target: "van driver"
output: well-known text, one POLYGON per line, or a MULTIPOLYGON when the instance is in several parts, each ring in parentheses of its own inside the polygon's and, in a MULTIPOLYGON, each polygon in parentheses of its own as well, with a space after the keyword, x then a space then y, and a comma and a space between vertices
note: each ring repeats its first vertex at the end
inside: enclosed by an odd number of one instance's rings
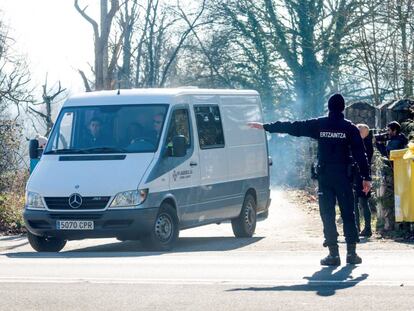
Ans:
POLYGON ((102 133, 102 121, 98 118, 95 117, 90 120, 87 129, 88 130, 85 136, 82 140, 82 146, 85 147, 92 147, 101 146, 105 145, 106 141, 102 133))

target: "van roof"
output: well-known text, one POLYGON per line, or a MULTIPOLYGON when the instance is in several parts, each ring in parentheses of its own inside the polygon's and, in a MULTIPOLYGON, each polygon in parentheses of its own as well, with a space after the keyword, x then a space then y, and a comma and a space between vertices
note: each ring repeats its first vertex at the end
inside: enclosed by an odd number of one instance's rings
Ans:
POLYGON ((175 97, 189 95, 211 96, 218 95, 234 95, 232 96, 242 95, 259 96, 258 92, 253 90, 216 89, 183 88, 165 88, 131 89, 120 89, 118 94, 118 90, 88 92, 77 94, 72 96, 65 102, 64 106, 75 106, 84 104, 93 105, 118 104, 128 104, 151 103, 169 103, 175 97), (96 103, 92 102, 96 99, 96 103))

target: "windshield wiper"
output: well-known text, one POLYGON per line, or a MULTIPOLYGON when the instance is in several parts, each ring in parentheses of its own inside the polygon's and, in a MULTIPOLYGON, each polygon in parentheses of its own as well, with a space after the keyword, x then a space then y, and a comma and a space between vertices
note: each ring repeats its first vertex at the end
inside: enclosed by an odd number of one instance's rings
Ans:
POLYGON ((95 147, 93 148, 83 149, 84 153, 123 153, 128 152, 127 150, 123 148, 113 147, 95 147))
POLYGON ((70 148, 68 149, 60 149, 52 150, 42 153, 45 154, 69 154, 86 153, 84 149, 70 148))

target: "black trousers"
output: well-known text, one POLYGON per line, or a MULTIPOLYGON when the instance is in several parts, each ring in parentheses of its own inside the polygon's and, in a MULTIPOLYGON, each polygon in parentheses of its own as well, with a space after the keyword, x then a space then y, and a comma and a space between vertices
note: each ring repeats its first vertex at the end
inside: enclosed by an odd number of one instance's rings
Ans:
POLYGON ((368 201, 371 196, 371 194, 370 193, 366 194, 362 191, 362 178, 358 176, 358 177, 355 178, 355 184, 354 186, 355 190, 354 192, 355 214, 358 231, 360 231, 360 210, 364 211, 363 212, 364 220, 364 228, 370 231, 371 231, 371 211, 369 206, 368 201))
POLYGON ((349 176, 346 165, 326 165, 320 173, 318 179, 319 190, 318 190, 320 214, 323 224, 323 229, 325 241, 323 246, 332 246, 337 245, 338 234, 336 224, 336 214, 335 207, 337 201, 339 206, 340 212, 343 222, 343 227, 345 238, 347 244, 354 244, 359 242, 359 237, 355 219, 354 208, 354 196, 352 184, 352 180, 349 176))
POLYGON ((366 196, 360 196, 362 197, 355 196, 355 214, 357 226, 358 230, 360 230, 360 209, 364 210, 363 211, 364 221, 364 229, 371 231, 371 211, 368 202, 368 197, 366 196))

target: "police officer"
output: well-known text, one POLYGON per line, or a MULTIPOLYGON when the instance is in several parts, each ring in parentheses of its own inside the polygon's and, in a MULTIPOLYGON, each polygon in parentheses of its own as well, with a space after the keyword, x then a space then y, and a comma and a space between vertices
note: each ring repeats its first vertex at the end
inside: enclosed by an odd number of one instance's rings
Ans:
POLYGON ((346 261, 349 265, 362 263, 362 259, 356 254, 356 244, 359 240, 354 211, 354 200, 350 170, 353 157, 359 165, 361 177, 363 181, 363 190, 366 194, 371 188, 370 176, 367 159, 361 137, 358 128, 344 117, 343 111, 345 107, 345 102, 343 96, 339 94, 334 94, 329 98, 328 105, 329 113, 327 117, 291 122, 277 122, 266 124, 254 122, 248 124, 251 128, 263 129, 271 133, 285 133, 295 136, 307 136, 318 140, 318 164, 319 172, 318 177, 319 193, 318 191, 320 213, 323 224, 323 229, 325 241, 324 246, 329 248, 329 255, 321 260, 321 265, 332 266, 340 266, 340 260, 337 241, 338 235, 335 220, 335 205, 337 200, 343 221, 345 239, 347 244, 347 254, 346 261))

